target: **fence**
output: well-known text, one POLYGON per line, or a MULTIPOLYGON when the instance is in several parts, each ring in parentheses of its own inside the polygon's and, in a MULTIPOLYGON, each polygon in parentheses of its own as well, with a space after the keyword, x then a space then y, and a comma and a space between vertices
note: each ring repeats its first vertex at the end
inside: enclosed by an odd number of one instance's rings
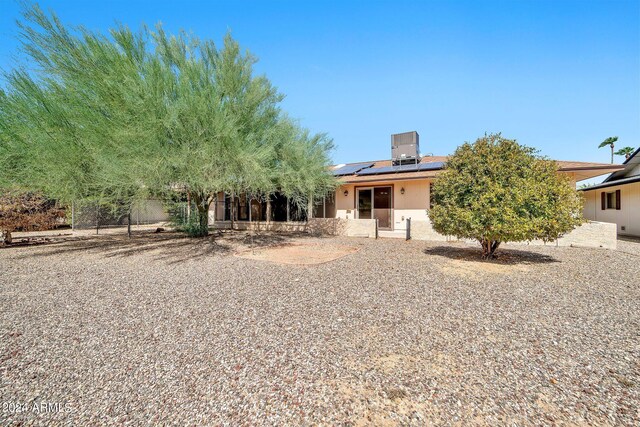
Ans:
MULTIPOLYGON (((127 225, 129 220, 129 210, 127 206, 123 206, 118 208, 109 207, 95 203, 86 203, 74 202, 71 207, 71 213, 70 224, 73 229, 80 229, 103 228, 127 225)), ((167 210, 161 201, 152 199, 138 202, 131 208, 131 225, 141 225, 169 221, 169 215, 167 210)))

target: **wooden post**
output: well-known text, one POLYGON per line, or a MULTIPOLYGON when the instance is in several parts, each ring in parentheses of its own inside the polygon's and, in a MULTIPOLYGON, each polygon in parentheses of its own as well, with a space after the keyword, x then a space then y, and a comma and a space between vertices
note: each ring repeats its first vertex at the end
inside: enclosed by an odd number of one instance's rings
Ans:
POLYGON ((190 222, 191 212, 191 197, 189 192, 187 192, 187 203, 186 216, 187 222, 190 222))
POLYGON ((231 228, 233 231, 234 227, 234 223, 235 209, 235 195, 233 191, 231 194, 231 228))
POLYGON ((290 222, 290 201, 288 197, 286 197, 286 221, 287 223, 290 222))
POLYGON ((127 228, 128 238, 131 238, 131 216, 132 218, 131 211, 131 206, 128 211, 128 216, 127 214, 128 219, 127 224, 127 228))

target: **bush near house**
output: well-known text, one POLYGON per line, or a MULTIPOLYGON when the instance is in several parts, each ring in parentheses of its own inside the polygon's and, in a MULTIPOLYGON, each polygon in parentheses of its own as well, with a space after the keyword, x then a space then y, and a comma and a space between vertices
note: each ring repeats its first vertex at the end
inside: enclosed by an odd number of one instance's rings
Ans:
POLYGON ((65 217, 65 213, 63 209, 59 208, 53 200, 49 199, 38 193, 32 192, 24 192, 12 191, 0 194, 0 244, 12 244, 12 232, 17 231, 39 231, 54 228, 60 219, 65 217))
POLYGON ((527 241, 536 239, 551 241, 570 231, 582 222, 581 211, 582 207, 581 198, 568 177, 557 174, 557 163, 537 155, 535 149, 520 145, 514 140, 507 139, 498 134, 490 134, 459 147, 448 161, 446 169, 439 177, 433 188, 434 206, 429 215, 435 230, 446 235, 478 240, 482 247, 483 258, 492 258, 496 250, 502 242, 527 241))

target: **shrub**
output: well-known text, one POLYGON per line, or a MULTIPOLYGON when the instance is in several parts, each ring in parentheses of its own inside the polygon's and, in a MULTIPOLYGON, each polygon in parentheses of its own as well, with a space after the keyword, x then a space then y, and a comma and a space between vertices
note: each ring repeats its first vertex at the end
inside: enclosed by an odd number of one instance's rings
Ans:
POLYGON ((556 162, 538 156, 534 149, 520 145, 516 141, 504 138, 499 134, 490 134, 478 139, 474 144, 466 143, 459 147, 447 162, 446 170, 440 175, 433 188, 434 207, 429 214, 435 230, 442 234, 478 240, 482 247, 484 258, 491 258, 502 242, 525 241, 540 239, 544 241, 553 241, 582 222, 581 210, 582 200, 568 176, 558 174, 556 162))
POLYGON ((10 191, 0 194, 0 243, 7 244, 12 244, 12 232, 17 231, 37 231, 51 229, 65 216, 64 210, 59 208, 54 201, 45 197, 41 193, 10 191))

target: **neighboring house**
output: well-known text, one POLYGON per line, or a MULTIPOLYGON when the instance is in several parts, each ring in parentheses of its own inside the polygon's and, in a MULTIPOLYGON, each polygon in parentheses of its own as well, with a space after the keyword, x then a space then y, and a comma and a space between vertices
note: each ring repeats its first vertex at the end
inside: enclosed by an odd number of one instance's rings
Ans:
POLYGON ((589 220, 616 223, 618 234, 636 236, 640 237, 640 147, 623 163, 623 169, 612 173, 600 184, 581 189, 585 196, 584 217, 589 220))
MULTIPOLYGON (((333 174, 338 178, 340 185, 336 192, 324 198, 315 200, 311 209, 307 211, 314 218, 373 219, 377 219, 379 229, 401 233, 405 231, 407 218, 417 221, 428 221, 431 195, 430 186, 444 168, 447 156, 420 156, 418 132, 408 132, 391 136, 391 159, 336 165, 332 167, 333 174)), ((277 224, 289 224, 288 229, 307 220, 307 213, 296 208, 283 197, 272 196, 270 202, 249 199, 244 195, 234 198, 235 203, 233 216, 239 228, 247 228, 253 221, 264 225, 268 221, 272 228, 285 228, 277 224)), ((559 173, 568 174, 574 182, 621 170, 623 166, 597 163, 558 161, 559 173)), ((231 197, 220 194, 217 206, 211 209, 217 227, 229 227, 231 217, 231 197)))

